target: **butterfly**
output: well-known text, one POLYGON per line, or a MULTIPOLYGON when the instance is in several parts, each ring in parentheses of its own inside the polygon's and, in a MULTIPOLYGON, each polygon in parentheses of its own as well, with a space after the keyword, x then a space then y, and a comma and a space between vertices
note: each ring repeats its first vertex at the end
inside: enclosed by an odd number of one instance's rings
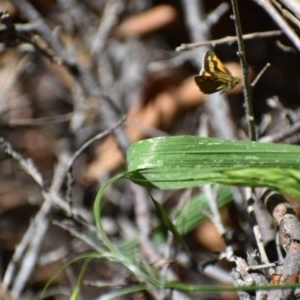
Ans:
POLYGON ((241 82, 241 79, 233 76, 231 74, 212 50, 208 50, 203 57, 202 63, 202 67, 199 74, 194 77, 195 81, 199 88, 203 93, 208 94, 214 93, 219 91, 224 92, 228 91, 232 89, 241 82))

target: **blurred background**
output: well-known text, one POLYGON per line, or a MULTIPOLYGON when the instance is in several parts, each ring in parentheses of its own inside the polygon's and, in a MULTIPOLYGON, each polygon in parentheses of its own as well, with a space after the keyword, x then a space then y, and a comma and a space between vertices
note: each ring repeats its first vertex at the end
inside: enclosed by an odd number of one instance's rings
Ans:
MULTIPOLYGON (((36 254, 18 293, 12 279, 6 279, 2 298, 9 299, 13 295, 26 299, 37 299, 39 292, 59 267, 77 254, 91 250, 90 245, 74 235, 71 226, 78 233, 80 228, 86 228, 59 206, 53 205, 45 214, 47 221, 37 245, 23 242, 28 230, 37 219, 49 190, 82 214, 79 219, 84 218, 84 223, 93 226, 92 207, 97 190, 110 177, 125 169, 125 152, 130 143, 149 137, 186 134, 241 139, 248 139, 242 88, 238 87, 227 95, 207 96, 200 91, 194 82, 194 76, 199 73, 203 52, 210 47, 234 75, 241 76, 237 44, 234 38, 227 42, 214 42, 222 37, 235 36, 235 31, 230 1, 205 0, 201 1, 99 0, 35 0, 9 1, 1 0, 0 57, 0 134, 18 154, 32 161, 37 170, 25 172, 18 159, 14 158, 2 149, 0 157, 0 270, 3 278, 17 245, 21 243, 36 254), (89 139, 117 124, 125 114, 128 118, 114 133, 92 143, 71 163, 73 180, 67 180, 66 165, 74 153, 89 139), (181 44, 209 41, 204 46, 181 51, 175 51, 181 44), (38 185, 31 174, 38 174, 44 179, 38 185), (66 221, 74 222, 67 226, 66 221)), ((254 35, 245 41, 246 56, 252 80, 269 62, 270 65, 253 89, 254 114, 259 137, 275 141, 274 134, 296 123, 299 118, 300 86, 299 49, 280 29, 270 14, 254 0, 238 1, 243 33, 254 35), (259 33, 268 31, 270 36, 260 37, 259 33)), ((142 228, 146 227, 149 235, 158 222, 148 194, 127 182, 118 182, 108 190, 104 223, 108 235, 119 243, 131 235, 139 236, 142 228), (140 201, 145 204, 143 213, 147 212, 147 225, 138 225, 139 218, 136 204, 140 201)), ((101 261, 94 261, 89 267, 80 299, 93 299, 110 290, 110 284, 124 284, 136 281, 126 272, 101 261)), ((186 242, 199 261, 207 262, 226 247, 211 221, 205 220, 185 236, 186 242)), ((55 279, 47 299, 68 299, 80 270, 80 263, 76 262, 55 279)), ((184 264, 173 269, 176 279, 198 284, 231 282, 226 276, 220 281, 184 264)), ((170 192, 155 191, 155 198, 168 210, 175 208, 183 197, 189 198, 184 191, 170 192)), ((289 16, 295 13, 278 1, 274 6, 284 17, 297 36, 300 22, 292 22, 289 16)), ((224 208, 221 213, 224 223, 233 228, 238 227, 233 221, 234 205, 224 208)), ((137 293, 125 299, 155 299, 157 295, 150 293, 137 293)), ((235 299, 235 294, 207 295, 203 299, 235 299)), ((284 142, 298 143, 298 134, 285 137, 284 142)), ((194 295, 178 296, 172 299, 199 299, 194 295)), ((220 265, 226 272, 230 272, 230 265, 224 262, 220 265)), ((142 260, 151 261, 142 248, 142 260)), ((21 270, 16 265, 13 278, 21 270)))

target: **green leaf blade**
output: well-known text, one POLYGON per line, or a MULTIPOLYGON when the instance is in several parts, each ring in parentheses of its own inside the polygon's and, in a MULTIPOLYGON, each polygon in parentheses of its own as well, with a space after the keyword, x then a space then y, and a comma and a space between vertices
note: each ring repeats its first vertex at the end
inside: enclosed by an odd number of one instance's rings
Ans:
POLYGON ((209 183, 217 183, 234 185, 257 186, 265 186, 280 189, 300 198, 300 147, 292 145, 226 140, 211 138, 203 138, 191 136, 177 136, 175 137, 161 137, 141 141, 131 145, 128 150, 127 155, 128 170, 127 177, 139 184, 162 189, 171 189, 186 188, 209 183))

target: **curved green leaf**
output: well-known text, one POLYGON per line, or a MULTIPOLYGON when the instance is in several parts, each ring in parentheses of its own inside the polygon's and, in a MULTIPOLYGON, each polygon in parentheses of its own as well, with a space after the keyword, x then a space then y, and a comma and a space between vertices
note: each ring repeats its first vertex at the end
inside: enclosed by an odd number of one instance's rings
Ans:
POLYGON ((233 185, 256 186, 263 186, 275 188, 287 192, 296 197, 300 197, 300 147, 292 145, 264 143, 245 141, 226 140, 213 138, 205 138, 190 136, 177 136, 173 137, 161 137, 144 140, 133 144, 128 148, 127 157, 128 171, 125 176, 137 183, 145 186, 163 189, 175 189, 192 187, 209 183, 216 183, 233 185))

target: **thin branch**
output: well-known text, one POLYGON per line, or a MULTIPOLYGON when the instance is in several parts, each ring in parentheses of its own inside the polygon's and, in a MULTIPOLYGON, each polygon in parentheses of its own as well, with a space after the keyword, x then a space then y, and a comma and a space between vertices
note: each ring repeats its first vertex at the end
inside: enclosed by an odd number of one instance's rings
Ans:
MULTIPOLYGON (((122 123, 126 120, 126 116, 123 116, 115 125, 108 129, 94 136, 84 143, 73 155, 69 160, 65 169, 64 175, 68 176, 67 177, 67 186, 66 197, 69 201, 71 198, 71 194, 73 183, 73 181, 72 168, 75 161, 83 152, 86 149, 93 143, 104 138, 119 128, 122 123)), ((67 202, 71 203, 70 201, 67 202)))
POLYGON ((255 238, 257 247, 260 255, 260 258, 263 264, 269 264, 270 262, 267 255, 264 245, 265 240, 264 242, 263 233, 261 229, 261 228, 265 228, 264 223, 264 222, 269 223, 268 220, 269 215, 265 214, 267 213, 263 208, 258 205, 252 197, 251 197, 247 199, 247 210, 255 238))
POLYGON ((51 201, 45 201, 37 214, 31 224, 29 228, 24 235, 21 242, 17 247, 8 268, 7 268, 3 282, 6 288, 10 287, 10 291, 13 297, 19 298, 27 282, 28 282, 36 264, 41 247, 46 235, 50 222, 50 214, 52 206, 51 201))
POLYGON ((105 41, 106 42, 109 36, 109 35, 118 21, 118 16, 120 11, 122 11, 124 4, 123 2, 118 0, 113 0, 115 1, 108 1, 105 6, 102 16, 101 21, 98 27, 98 30, 92 45, 91 48, 91 52, 94 57, 100 56, 101 53, 106 45, 105 41))
MULTIPOLYGON (((25 24, 19 23, 15 23, 14 26, 16 31, 20 33, 32 33, 33 31, 37 31, 37 23, 33 22, 29 23, 23 23, 25 24)), ((5 25, 0 25, 0 34, 3 34, 7 32, 7 26, 5 25)))
POLYGON ((4 152, 5 153, 12 158, 17 161, 20 166, 24 171, 26 173, 36 182, 39 187, 43 189, 45 188, 45 184, 42 176, 35 166, 31 159, 26 159, 20 154, 13 149, 10 143, 5 140, 4 138, 0 138, 0 151, 4 152))
POLYGON ((245 49, 242 32, 241 24, 238 7, 237 0, 231 0, 232 7, 234 20, 239 52, 240 62, 242 67, 243 75, 243 81, 245 102, 246 114, 248 125, 248 134, 250 140, 255 140, 257 139, 253 109, 252 96, 252 90, 249 77, 249 68, 246 60, 245 53, 245 49))
POLYGON ((74 162, 83 151, 93 143, 98 140, 102 139, 113 132, 115 130, 120 127, 121 124, 126 120, 126 116, 123 116, 117 123, 110 128, 94 136, 87 141, 77 150, 69 161, 68 164, 67 170, 69 170, 72 166, 74 162))
POLYGON ((299 20, 300 18, 300 5, 299 0, 280 0, 284 5, 290 9, 290 11, 294 13, 298 18, 299 20))
MULTIPOLYGON (((237 37, 235 36, 229 36, 218 39, 192 43, 182 44, 175 49, 177 51, 184 51, 189 50, 203 46, 208 46, 215 47, 216 45, 225 44, 225 43, 229 44, 237 42, 237 37)), ((243 39, 244 40, 248 40, 252 39, 261 38, 274 37, 282 35, 282 31, 280 30, 272 30, 270 31, 260 32, 256 32, 242 35, 243 39)))
POLYGON ((83 222, 78 222, 78 220, 70 219, 65 219, 61 221, 55 220, 54 219, 53 224, 59 227, 68 232, 73 236, 77 238, 90 247, 96 251, 100 252, 98 253, 102 253, 106 250, 101 245, 101 241, 96 239, 95 237, 97 236, 97 232, 95 232, 94 228, 83 222))
POLYGON ((281 4, 274 0, 272 0, 273 3, 282 14, 285 18, 289 19, 290 21, 294 23, 294 25, 300 28, 300 20, 292 13, 288 10, 283 7, 282 6, 281 4))
POLYGON ((277 142, 289 137, 294 134, 300 131, 300 121, 298 121, 290 126, 289 128, 283 129, 283 130, 272 135, 270 135, 263 137, 258 141, 262 142, 277 142))
POLYGON ((228 3, 224 2, 223 2, 213 10, 207 17, 205 21, 207 27, 210 28, 214 25, 219 22, 220 18, 228 11, 229 7, 228 3))
POLYGON ((255 86, 262 76, 271 65, 270 63, 267 63, 264 67, 255 78, 252 82, 251 85, 252 89, 255 86))
POLYGON ((3 125, 5 125, 13 127, 18 127, 16 126, 24 127, 28 127, 43 126, 55 124, 68 122, 70 121, 73 114, 73 112, 72 112, 64 114, 52 116, 36 118, 21 119, 23 118, 14 119, 6 124, 3 125))
POLYGON ((252 0, 254 1, 259 5, 264 8, 264 9, 271 17, 277 24, 282 30, 294 45, 298 50, 299 52, 300 50, 300 41, 299 37, 296 33, 289 25, 282 16, 274 7, 268 0, 252 0))

